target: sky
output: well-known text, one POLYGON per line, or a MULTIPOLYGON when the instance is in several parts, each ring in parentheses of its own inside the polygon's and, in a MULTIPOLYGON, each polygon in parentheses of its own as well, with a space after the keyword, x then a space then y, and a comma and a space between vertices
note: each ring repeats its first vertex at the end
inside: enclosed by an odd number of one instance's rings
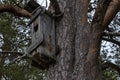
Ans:
POLYGON ((46 6, 46 3, 47 3, 47 6, 48 8, 49 0, 37 0, 39 4, 43 5, 41 6, 46 6), (47 2, 46 2, 46 1, 47 1, 47 2))

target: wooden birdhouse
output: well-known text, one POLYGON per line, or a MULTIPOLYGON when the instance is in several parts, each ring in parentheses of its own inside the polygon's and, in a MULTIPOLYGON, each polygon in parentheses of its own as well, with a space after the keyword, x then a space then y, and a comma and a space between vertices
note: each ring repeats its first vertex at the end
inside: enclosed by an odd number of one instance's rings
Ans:
POLYGON ((37 67, 44 69, 49 68, 47 67, 55 62, 55 54, 56 50, 55 45, 55 32, 54 19, 46 14, 46 13, 42 11, 44 10, 38 9, 37 9, 32 15, 31 19, 29 23, 29 25, 31 28, 31 36, 32 34, 31 41, 31 45, 28 47, 27 52, 28 54, 33 55, 33 61, 34 63, 32 64, 37 65, 37 67))

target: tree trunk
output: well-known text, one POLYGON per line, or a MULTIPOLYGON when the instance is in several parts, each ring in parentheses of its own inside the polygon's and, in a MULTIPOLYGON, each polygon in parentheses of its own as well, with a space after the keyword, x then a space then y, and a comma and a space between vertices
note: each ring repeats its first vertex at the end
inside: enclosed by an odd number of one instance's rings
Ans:
POLYGON ((101 41, 100 39, 102 31, 99 26, 101 26, 101 25, 96 23, 95 25, 90 26, 88 22, 87 21, 88 2, 88 0, 60 0, 59 3, 61 11, 65 12, 64 13, 63 17, 59 23, 57 23, 56 28, 56 44, 59 45, 60 49, 60 51, 57 57, 57 63, 54 65, 50 66, 48 73, 47 80, 102 80, 101 75, 100 64, 99 66, 98 60, 100 49, 99 50, 101 41))

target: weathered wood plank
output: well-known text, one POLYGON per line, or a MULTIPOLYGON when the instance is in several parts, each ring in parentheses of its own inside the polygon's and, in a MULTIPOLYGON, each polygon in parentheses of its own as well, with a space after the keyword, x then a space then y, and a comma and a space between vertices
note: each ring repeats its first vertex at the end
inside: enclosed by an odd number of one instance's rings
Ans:
POLYGON ((28 47, 27 52, 31 55, 33 55, 33 60, 43 67, 45 68, 52 64, 52 63, 56 61, 56 54, 55 56, 56 52, 55 37, 55 30, 54 19, 46 14, 40 14, 40 13, 39 9, 33 16, 33 18, 31 18, 31 21, 29 23, 31 27, 32 42, 30 47, 28 47))
POLYGON ((40 15, 42 11, 42 9, 37 9, 39 10, 35 12, 37 13, 33 16, 31 18, 27 26, 28 26, 40 15))
POLYGON ((43 35, 41 35, 39 39, 38 37, 38 41, 37 39, 36 42, 32 44, 32 45, 28 47, 27 52, 28 54, 32 54, 33 51, 40 46, 40 45, 43 41, 43 35))

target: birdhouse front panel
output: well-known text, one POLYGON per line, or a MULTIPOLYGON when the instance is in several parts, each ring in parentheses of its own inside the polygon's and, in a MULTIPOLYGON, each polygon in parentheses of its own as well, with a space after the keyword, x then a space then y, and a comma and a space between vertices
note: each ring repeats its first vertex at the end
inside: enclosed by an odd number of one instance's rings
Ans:
POLYGON ((36 41, 37 40, 42 36, 42 31, 40 30, 42 30, 40 26, 40 17, 38 16, 39 17, 35 19, 35 20, 31 25, 31 31, 32 39, 32 43, 33 45, 36 41))
POLYGON ((43 65, 47 65, 48 67, 48 64, 54 61, 55 61, 55 55, 56 51, 55 42, 55 32, 54 19, 46 14, 40 14, 36 17, 34 17, 37 13, 38 15, 37 11, 33 16, 32 21, 30 25, 31 27, 31 33, 32 37, 31 42, 32 42, 30 46, 28 47, 27 52, 32 55, 34 55, 34 61, 35 61, 43 66, 43 65), (37 59, 36 57, 37 54, 37 59))

